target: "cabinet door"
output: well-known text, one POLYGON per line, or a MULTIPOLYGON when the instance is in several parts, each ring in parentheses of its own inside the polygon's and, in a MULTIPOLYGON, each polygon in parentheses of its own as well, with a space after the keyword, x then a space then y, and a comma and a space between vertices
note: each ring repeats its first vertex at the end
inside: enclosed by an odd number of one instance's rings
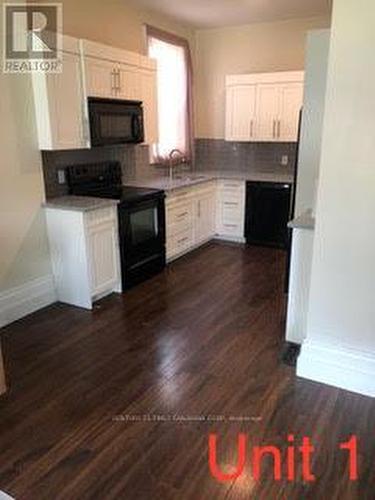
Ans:
POLYGON ((141 89, 144 113, 145 141, 149 145, 158 143, 158 127, 157 104, 157 86, 156 71, 145 71, 145 70, 140 73, 141 89))
POLYGON ((119 280, 119 275, 117 255, 117 229, 115 223, 110 222, 91 226, 88 230, 88 254, 91 282, 91 289, 92 297, 101 294, 115 287, 119 280))
POLYGON ((68 53, 63 53, 63 64, 61 73, 52 73, 48 74, 38 73, 33 74, 33 80, 35 107, 40 149, 52 150, 63 149, 76 149, 86 147, 83 131, 83 96, 81 78, 80 58, 78 54, 68 53))
POLYGON ((86 92, 88 96, 110 98, 116 96, 116 81, 114 64, 110 62, 95 58, 85 57, 86 92))
POLYGON ((280 85, 280 113, 278 125, 278 140, 286 142, 295 142, 298 138, 298 130, 299 114, 303 101, 303 83, 290 83, 286 84, 280 85))
POLYGON ((256 98, 256 85, 239 85, 237 86, 232 86, 227 88, 226 103, 226 140, 231 141, 249 141, 254 138, 255 128, 256 98))
POLYGON ((277 121, 279 117, 280 90, 278 84, 259 84, 257 87, 257 112, 256 135, 256 140, 261 141, 272 142, 277 140, 277 121))
POLYGON ((194 234, 195 238, 194 244, 198 244, 207 241, 213 237, 215 233, 215 197, 214 193, 209 193, 198 196, 195 202, 194 234))
POLYGON ((140 86, 140 78, 139 71, 136 67, 128 66, 124 64, 119 64, 116 68, 117 73, 116 78, 117 78, 116 85, 116 96, 121 99, 134 100, 142 100, 142 94, 140 86))
POLYGON ((216 212, 216 232, 222 239, 233 239, 237 241, 242 241, 244 236, 245 198, 245 182, 241 181, 231 181, 220 181, 218 184, 218 190, 216 212))

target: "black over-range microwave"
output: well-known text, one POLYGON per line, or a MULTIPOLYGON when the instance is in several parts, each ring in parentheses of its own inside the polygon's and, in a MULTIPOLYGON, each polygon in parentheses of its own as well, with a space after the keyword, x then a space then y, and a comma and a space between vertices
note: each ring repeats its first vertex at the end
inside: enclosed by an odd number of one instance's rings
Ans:
POLYGON ((100 146, 131 143, 140 143, 144 142, 144 134, 143 111, 142 102, 138 101, 97 98, 88 97, 89 122, 90 126, 91 146, 100 146))

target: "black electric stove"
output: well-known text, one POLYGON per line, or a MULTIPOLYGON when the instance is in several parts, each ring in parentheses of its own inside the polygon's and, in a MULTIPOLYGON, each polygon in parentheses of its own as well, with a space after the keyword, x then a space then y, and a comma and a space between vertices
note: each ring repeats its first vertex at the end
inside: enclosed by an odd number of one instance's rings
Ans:
POLYGON ((88 196, 119 200, 118 209, 119 237, 120 246, 122 281, 123 290, 128 289, 158 273, 164 268, 166 263, 165 244, 165 208, 164 203, 165 195, 164 191, 148 188, 122 185, 122 177, 121 166, 117 161, 73 166, 67 168, 69 191, 71 195, 88 196))

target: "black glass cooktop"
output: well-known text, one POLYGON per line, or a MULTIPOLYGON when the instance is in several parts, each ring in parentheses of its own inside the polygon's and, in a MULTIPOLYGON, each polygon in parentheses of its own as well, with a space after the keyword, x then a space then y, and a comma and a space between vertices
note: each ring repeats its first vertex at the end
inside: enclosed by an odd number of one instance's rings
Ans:
POLYGON ((68 181, 70 194, 82 196, 88 196, 113 199, 119 200, 123 204, 128 204, 157 197, 163 196, 164 192, 160 190, 150 188, 122 185, 122 178, 121 167, 118 162, 103 162, 105 163, 86 164, 73 166, 68 168, 68 181))
POLYGON ((83 196, 89 196, 101 198, 114 199, 118 200, 122 203, 131 203, 156 197, 161 196, 165 193, 157 189, 129 186, 124 186, 106 187, 102 186, 99 188, 91 188, 93 187, 79 188, 75 189, 73 194, 83 196))

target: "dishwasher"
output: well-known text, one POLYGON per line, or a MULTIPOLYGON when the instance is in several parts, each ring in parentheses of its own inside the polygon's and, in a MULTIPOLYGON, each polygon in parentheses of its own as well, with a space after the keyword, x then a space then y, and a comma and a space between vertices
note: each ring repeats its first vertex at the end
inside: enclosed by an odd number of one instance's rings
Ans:
POLYGON ((246 182, 246 211, 245 232, 246 242, 250 244, 275 247, 280 248, 287 249, 289 245, 289 231, 287 225, 290 219, 292 190, 292 184, 286 183, 262 182, 246 182))

